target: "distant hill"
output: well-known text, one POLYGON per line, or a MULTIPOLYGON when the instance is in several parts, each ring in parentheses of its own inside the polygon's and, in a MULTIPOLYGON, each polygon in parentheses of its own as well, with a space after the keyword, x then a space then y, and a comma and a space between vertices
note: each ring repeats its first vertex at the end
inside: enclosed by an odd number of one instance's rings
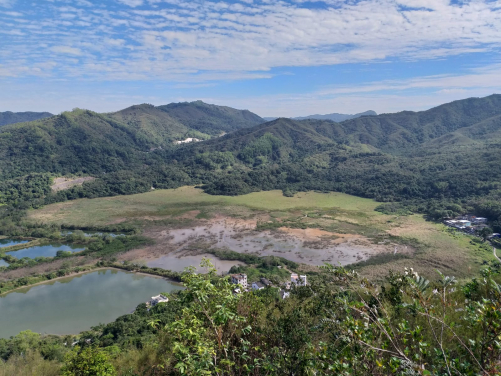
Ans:
POLYGON ((398 113, 356 118, 339 123, 326 120, 309 119, 300 121, 283 118, 245 129, 196 145, 188 145, 176 151, 172 158, 187 166, 197 166, 197 170, 212 170, 206 189, 211 194, 233 194, 265 189, 341 191, 385 201, 398 200, 405 198, 454 197, 458 198, 495 192, 501 179, 501 94, 482 98, 471 98, 442 105, 426 111, 416 112, 405 111, 398 113), (228 159, 228 154, 223 158, 220 152, 232 154, 234 159, 231 170, 225 173, 223 167, 228 159))
POLYGON ((53 116, 53 114, 46 112, 15 112, 8 111, 4 112, 0 112, 0 126, 17 123, 24 122, 32 121, 53 116))
POLYGON ((374 116, 378 114, 374 111, 370 110, 364 112, 351 115, 347 114, 331 113, 332 114, 319 115, 319 114, 302 117, 296 117, 292 119, 297 120, 306 120, 310 119, 327 120, 331 120, 337 122, 341 122, 347 120, 356 118, 364 116, 374 116))
POLYGON ((9 178, 20 176, 33 172, 48 172, 69 173, 84 172, 92 174, 98 174, 121 170, 132 170, 154 156, 148 154, 153 150, 174 148, 173 141, 191 137, 205 139, 264 122, 260 117, 246 110, 238 110, 228 107, 211 105, 199 102, 183 103, 155 107, 147 104, 133 106, 114 113, 100 114, 87 110, 78 109, 48 118, 29 122, 7 125, 0 128, 0 177, 9 178))
MULTIPOLYGON (((351 119, 356 118, 363 116, 374 116, 378 114, 374 111, 370 110, 362 113, 354 114, 355 115, 334 113, 322 115, 317 114, 315 115, 311 115, 303 117, 297 117, 291 118, 294 120, 306 120, 310 119, 325 120, 331 120, 336 122, 340 122, 351 119)), ((264 119, 267 121, 272 121, 278 118, 272 117, 266 117, 262 119, 264 119)))
POLYGON ((266 121, 257 115, 247 110, 238 110, 230 107, 207 104, 201 101, 174 103, 156 107, 165 112, 170 116, 191 129, 193 129, 209 135, 217 136, 224 132, 226 133, 260 124, 266 121))

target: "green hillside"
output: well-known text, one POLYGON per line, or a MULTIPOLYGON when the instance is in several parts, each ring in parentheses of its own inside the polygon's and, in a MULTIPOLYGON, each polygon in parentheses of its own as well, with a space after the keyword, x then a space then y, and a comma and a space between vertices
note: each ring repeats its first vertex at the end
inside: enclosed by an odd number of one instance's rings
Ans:
POLYGON ((265 122, 265 120, 253 113, 247 110, 238 110, 224 106, 219 106, 205 103, 201 101, 190 102, 174 103, 157 107, 188 127, 210 135, 216 136, 251 126, 260 124, 265 122))

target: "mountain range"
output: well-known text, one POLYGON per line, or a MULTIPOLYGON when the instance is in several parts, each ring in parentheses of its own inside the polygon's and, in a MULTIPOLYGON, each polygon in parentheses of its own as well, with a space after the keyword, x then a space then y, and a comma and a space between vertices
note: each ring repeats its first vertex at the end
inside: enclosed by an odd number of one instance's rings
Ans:
POLYGON ((53 116, 53 114, 46 112, 15 112, 8 111, 4 112, 0 112, 0 126, 17 123, 24 122, 32 121, 53 116))
POLYGON ((169 104, 164 106, 138 105, 113 113, 101 114, 86 110, 76 110, 38 121, 4 126, 0 130, 0 178, 15 179, 37 172, 59 174, 77 173, 91 175, 100 178, 84 184, 84 196, 122 194, 148 190, 152 187, 166 188, 189 184, 202 184, 206 192, 214 194, 240 194, 258 190, 281 189, 286 193, 304 190, 340 191, 384 201, 397 201, 415 199, 457 200, 467 197, 493 197, 499 194, 501 179, 501 95, 493 95, 483 98, 471 98, 444 104, 426 111, 363 116, 339 122, 321 119, 298 120, 282 118, 267 122, 251 112, 197 102, 169 104), (173 141, 193 137, 206 141, 177 145, 173 141))
MULTIPOLYGON (((301 117, 293 117, 292 120, 306 120, 310 119, 325 120, 331 120, 337 122, 341 122, 347 120, 356 118, 364 116, 374 116, 378 114, 374 111, 371 110, 351 115, 350 114, 346 114, 334 113, 322 115, 318 114, 301 117)), ((264 117, 263 119, 267 121, 277 120, 277 117, 264 117)))

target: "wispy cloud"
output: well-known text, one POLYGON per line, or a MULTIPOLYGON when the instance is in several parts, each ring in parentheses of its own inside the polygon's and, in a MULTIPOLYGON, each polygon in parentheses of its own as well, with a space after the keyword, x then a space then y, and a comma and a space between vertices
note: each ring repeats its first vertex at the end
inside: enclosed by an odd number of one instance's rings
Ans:
MULTIPOLYGON (((4 41, 2 48, 11 52, 11 58, 2 58, 3 69, 16 71, 20 59, 28 66, 52 58, 43 52, 47 48, 56 53, 86 57, 77 63, 61 60, 60 69, 51 72, 59 76, 117 80, 127 80, 131 78, 176 80, 180 82, 219 79, 240 79, 250 77, 270 77, 269 71, 277 67, 313 66, 381 61, 385 59, 412 60, 434 59, 463 54, 496 51, 501 47, 501 8, 498 1, 482 0, 466 0, 454 5, 447 0, 361 0, 347 1, 325 0, 322 7, 313 7, 311 2, 274 2, 259 0, 236 3, 232 1, 116 0, 116 7, 104 2, 90 8, 88 0, 80 0, 62 5, 62 0, 39 2, 27 18, 18 20, 13 17, 0 22, 0 32, 4 33, 19 29, 23 32, 4 41), (33 11, 43 16, 35 17, 33 11)), ((0 0, 0 6, 14 5, 10 0, 0 0)), ((24 13, 14 6, 16 13, 24 13)))
POLYGON ((51 46, 51 51, 55 52, 55 53, 71 55, 79 56, 83 54, 82 53, 81 49, 68 46, 53 46, 52 48, 51 46))
POLYGON ((2 7, 9 8, 13 6, 16 1, 17 0, 0 0, 0 7, 2 7))

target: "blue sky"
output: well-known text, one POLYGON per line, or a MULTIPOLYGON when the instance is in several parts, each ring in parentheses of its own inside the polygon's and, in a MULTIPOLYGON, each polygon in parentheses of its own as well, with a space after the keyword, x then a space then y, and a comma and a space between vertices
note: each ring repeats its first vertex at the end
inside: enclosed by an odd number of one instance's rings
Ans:
POLYGON ((250 110, 262 116, 298 116, 319 113, 354 113, 372 109, 379 113, 405 110, 422 110, 453 100, 501 92, 501 0, 327 0, 323 1, 215 0, 0 0, 0 111, 48 111, 56 113, 78 107, 101 112, 115 111, 137 103, 165 104, 172 102, 198 100, 250 110))

